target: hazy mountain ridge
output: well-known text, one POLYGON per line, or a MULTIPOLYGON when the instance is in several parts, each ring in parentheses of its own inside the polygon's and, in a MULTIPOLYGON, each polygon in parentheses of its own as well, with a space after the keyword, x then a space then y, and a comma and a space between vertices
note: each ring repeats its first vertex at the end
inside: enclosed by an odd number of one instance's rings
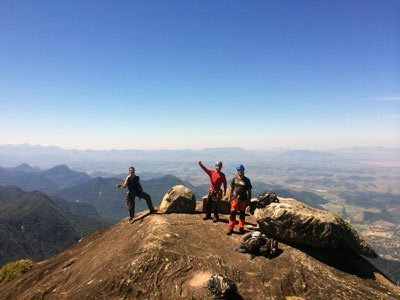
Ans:
POLYGON ((50 180, 42 176, 37 172, 32 172, 9 170, 3 168, 0 171, 0 185, 7 186, 13 185, 21 188, 27 191, 40 190, 46 192, 50 192, 58 189, 56 184, 50 180))
POLYGON ((65 188, 89 180, 90 176, 83 172, 72 171, 67 165, 59 165, 47 170, 42 170, 38 168, 33 168, 25 163, 16 167, 0 168, 0 185, 15 185, 27 191, 40 190, 48 193, 53 192, 61 188, 65 188))
POLYGON ((343 158, 336 154, 325 152, 314 151, 306 150, 292 150, 279 154, 278 157, 279 159, 298 160, 338 160, 342 159, 343 161, 343 158))
POLYGON ((86 181, 90 179, 90 176, 84 172, 79 172, 71 170, 67 165, 59 165, 44 171, 40 174, 56 184, 59 189, 66 188, 86 181))
POLYGON ((63 164, 67 164, 75 168, 79 166, 86 166, 86 168, 102 162, 113 162, 118 165, 122 161, 125 165, 131 162, 165 162, 172 161, 181 162, 196 161, 200 159, 207 161, 211 161, 220 160, 228 162, 235 162, 242 161, 244 157, 247 162, 260 161, 272 161, 278 158, 282 160, 288 159, 292 160, 306 157, 308 159, 330 160, 334 159, 347 161, 349 159, 356 161, 363 160, 385 159, 385 155, 393 160, 400 160, 400 149, 379 148, 375 147, 357 148, 343 148, 321 151, 286 149, 250 150, 235 147, 217 148, 208 148, 200 150, 193 149, 171 150, 138 150, 134 149, 122 150, 69 150, 54 146, 47 147, 38 145, 0 145, 0 165, 11 164, 20 164, 25 162, 47 168, 56 165, 63 164))

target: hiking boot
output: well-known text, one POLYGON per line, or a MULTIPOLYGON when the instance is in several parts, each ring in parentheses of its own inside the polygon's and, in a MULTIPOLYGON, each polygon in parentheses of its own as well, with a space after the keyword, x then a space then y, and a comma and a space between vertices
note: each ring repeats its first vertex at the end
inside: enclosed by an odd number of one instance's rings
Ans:
POLYGON ((246 253, 247 251, 247 249, 242 247, 238 247, 237 251, 240 253, 246 253))
POLYGON ((203 217, 203 220, 208 220, 212 218, 209 216, 205 216, 207 217, 203 217))
POLYGON ((232 235, 233 233, 233 231, 234 230, 230 229, 225 233, 228 235, 232 235))
POLYGON ((218 218, 214 218, 213 221, 213 223, 216 223, 220 220, 218 218))
POLYGON ((239 234, 244 234, 245 232, 245 231, 243 227, 239 229, 239 234))

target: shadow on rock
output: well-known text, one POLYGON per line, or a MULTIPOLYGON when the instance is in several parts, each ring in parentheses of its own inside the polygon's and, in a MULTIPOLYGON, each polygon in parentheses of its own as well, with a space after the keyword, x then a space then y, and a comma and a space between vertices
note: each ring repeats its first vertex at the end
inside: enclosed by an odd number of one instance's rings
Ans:
POLYGON ((271 260, 278 257, 279 256, 284 252, 282 249, 277 249, 275 253, 275 254, 271 255, 273 254, 265 255, 251 255, 250 259, 253 259, 257 257, 263 257, 269 260, 271 260))
POLYGON ((387 279, 390 280, 379 270, 374 266, 366 259, 359 255, 355 253, 350 251, 340 250, 322 249, 314 248, 296 244, 290 244, 290 246, 294 247, 302 251, 321 262, 339 270, 356 276, 361 278, 368 279, 375 279, 375 273, 379 273, 387 279))
POLYGON ((284 251, 281 249, 277 249, 274 255, 269 256, 266 258, 270 259, 273 259, 281 255, 284 251))
POLYGON ((244 298, 238 293, 234 294, 236 295, 232 295, 228 298, 225 299, 239 300, 243 300, 244 298))

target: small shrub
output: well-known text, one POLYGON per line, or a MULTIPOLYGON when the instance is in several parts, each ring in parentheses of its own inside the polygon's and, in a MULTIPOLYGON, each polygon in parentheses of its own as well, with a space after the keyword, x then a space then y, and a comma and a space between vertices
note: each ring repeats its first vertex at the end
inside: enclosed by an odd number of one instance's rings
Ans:
POLYGON ((17 261, 8 263, 1 268, 0 271, 0 283, 3 283, 8 282, 18 277, 24 273, 31 268, 33 262, 29 259, 24 259, 17 261))

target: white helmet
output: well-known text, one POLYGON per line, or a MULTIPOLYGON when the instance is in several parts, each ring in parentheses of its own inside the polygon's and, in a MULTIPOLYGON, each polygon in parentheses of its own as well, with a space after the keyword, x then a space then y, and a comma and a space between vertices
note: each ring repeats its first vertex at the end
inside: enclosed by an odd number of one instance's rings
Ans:
POLYGON ((259 231, 254 231, 251 236, 252 238, 256 238, 256 239, 261 237, 261 232, 259 231))

